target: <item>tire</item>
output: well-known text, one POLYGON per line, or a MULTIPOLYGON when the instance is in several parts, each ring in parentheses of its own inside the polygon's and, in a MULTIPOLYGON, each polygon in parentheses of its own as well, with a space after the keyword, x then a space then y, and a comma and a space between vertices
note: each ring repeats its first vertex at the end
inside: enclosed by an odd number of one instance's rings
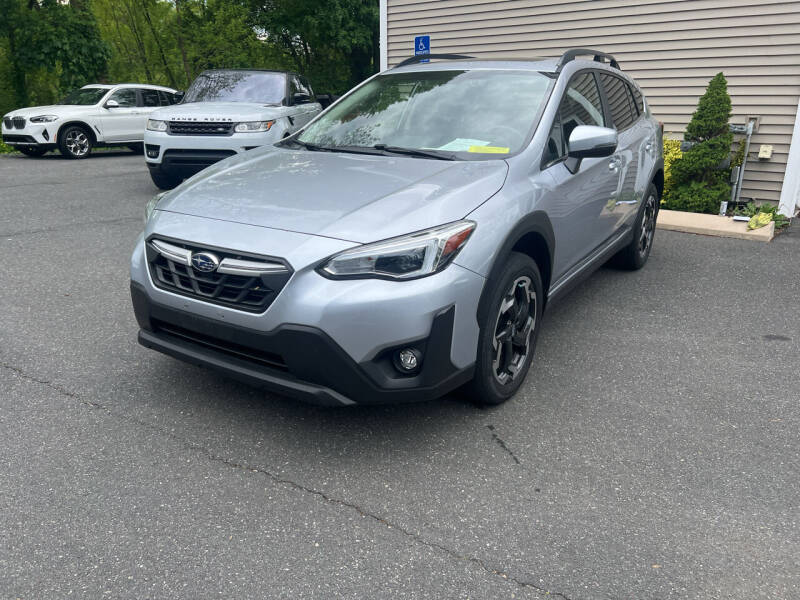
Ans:
POLYGON ((178 186, 182 181, 182 179, 173 175, 165 173, 158 169, 150 168, 150 175, 153 182, 160 190, 170 190, 178 186))
POLYGON ((79 125, 70 125, 63 129, 59 136, 58 144, 60 152, 64 157, 71 159, 80 159, 87 158, 91 153, 93 145, 92 137, 87 128, 79 125))
POLYGON ((48 148, 34 147, 26 147, 22 146, 16 148, 23 154, 30 157, 40 157, 48 152, 48 148))
POLYGON ((522 384, 531 364, 541 323, 544 297, 541 276, 536 262, 527 255, 512 252, 497 276, 490 278, 486 285, 492 286, 489 298, 479 316, 480 331, 474 379, 464 386, 464 390, 475 403, 482 405, 499 405, 512 397, 522 384))
POLYGON ((643 203, 633 227, 634 235, 630 243, 612 258, 612 264, 620 268, 628 270, 637 270, 643 267, 647 261, 652 248, 656 227, 656 221, 660 204, 659 194, 655 186, 652 182, 646 190, 643 203))
POLYGON ((144 150, 144 148, 143 144, 132 144, 127 146, 130 150, 136 154, 143 154, 144 150))

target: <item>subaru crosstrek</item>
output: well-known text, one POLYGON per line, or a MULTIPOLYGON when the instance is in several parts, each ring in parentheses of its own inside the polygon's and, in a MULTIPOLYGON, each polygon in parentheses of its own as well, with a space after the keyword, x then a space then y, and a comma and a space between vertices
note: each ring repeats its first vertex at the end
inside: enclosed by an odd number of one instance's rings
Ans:
POLYGON ((233 69, 203 71, 194 81, 177 105, 159 110, 150 115, 144 135, 146 162, 155 185, 164 190, 174 188, 186 178, 227 157, 278 141, 302 128, 321 111, 321 106, 307 79, 295 73, 276 71, 233 69))
POLYGON ((431 399, 458 388, 483 404, 499 404, 516 393, 530 367, 545 307, 609 258, 630 269, 643 267, 651 250, 663 181, 662 132, 639 88, 611 57, 596 51, 570 50, 557 60, 487 61, 447 55, 411 59, 360 84, 295 135, 279 143, 228 159, 147 204, 145 229, 131 258, 131 292, 142 345, 189 362, 206 366, 273 390, 322 404, 338 405, 431 399))

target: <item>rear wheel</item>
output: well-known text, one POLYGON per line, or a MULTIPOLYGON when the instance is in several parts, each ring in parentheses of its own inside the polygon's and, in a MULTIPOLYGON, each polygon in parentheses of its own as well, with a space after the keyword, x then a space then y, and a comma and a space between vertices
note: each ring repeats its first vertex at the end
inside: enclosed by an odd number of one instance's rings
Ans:
POLYGON ((531 364, 540 326, 544 299, 541 277, 537 264, 527 255, 513 252, 498 277, 492 279, 486 284, 494 287, 480 323, 481 328, 474 379, 464 388, 475 402, 486 405, 495 405, 503 403, 515 394, 523 382, 531 364))
POLYGON ((624 269, 635 270, 642 268, 648 259, 653 243, 659 206, 659 197, 657 188, 651 183, 644 196, 645 199, 634 224, 634 235, 632 241, 613 258, 613 263, 624 269))
POLYGON ((65 128, 61 133, 59 137, 59 149, 61 154, 67 158, 74 159, 80 159, 88 157, 91 154, 93 143, 91 136, 85 128, 79 125, 72 125, 65 128))
POLYGON ((154 184, 161 190, 170 190, 178 186, 182 181, 182 179, 171 174, 165 173, 158 169, 152 169, 151 167, 150 172, 151 178, 154 184))
POLYGON ((34 157, 40 157, 44 155, 48 150, 47 148, 37 147, 27 147, 21 146, 16 148, 23 154, 27 156, 34 157))

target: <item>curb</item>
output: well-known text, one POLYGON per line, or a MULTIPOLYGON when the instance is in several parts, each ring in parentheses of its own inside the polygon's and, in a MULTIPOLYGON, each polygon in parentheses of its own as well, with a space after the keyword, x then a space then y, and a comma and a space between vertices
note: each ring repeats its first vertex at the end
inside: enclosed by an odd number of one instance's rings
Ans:
POLYGON ((731 217, 660 209, 657 221, 657 228, 667 230, 704 235, 742 239, 763 242, 770 242, 774 236, 775 225, 772 221, 766 226, 753 230, 747 230, 747 222, 739 221, 734 221, 731 217))

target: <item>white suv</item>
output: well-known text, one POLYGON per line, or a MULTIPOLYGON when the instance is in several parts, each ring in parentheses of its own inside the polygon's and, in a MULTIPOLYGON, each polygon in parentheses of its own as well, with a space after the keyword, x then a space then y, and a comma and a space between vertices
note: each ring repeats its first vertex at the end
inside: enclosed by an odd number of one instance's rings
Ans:
POLYGON ((111 146, 116 145, 127 146, 138 150, 143 141, 143 135, 147 118, 154 109, 172 104, 176 101, 174 89, 158 86, 138 84, 124 84, 114 85, 92 84, 71 92, 59 104, 19 109, 6 114, 2 121, 2 138, 4 143, 29 156, 41 156, 51 149, 58 148, 65 157, 75 159, 88 157, 95 145, 111 146))
POLYGON ((145 156, 154 184, 161 189, 172 189, 186 178, 220 160, 251 149, 276 142, 302 128, 322 110, 310 85, 303 76, 290 72, 236 69, 205 71, 196 78, 178 105, 156 111, 150 116, 145 134, 145 156))

